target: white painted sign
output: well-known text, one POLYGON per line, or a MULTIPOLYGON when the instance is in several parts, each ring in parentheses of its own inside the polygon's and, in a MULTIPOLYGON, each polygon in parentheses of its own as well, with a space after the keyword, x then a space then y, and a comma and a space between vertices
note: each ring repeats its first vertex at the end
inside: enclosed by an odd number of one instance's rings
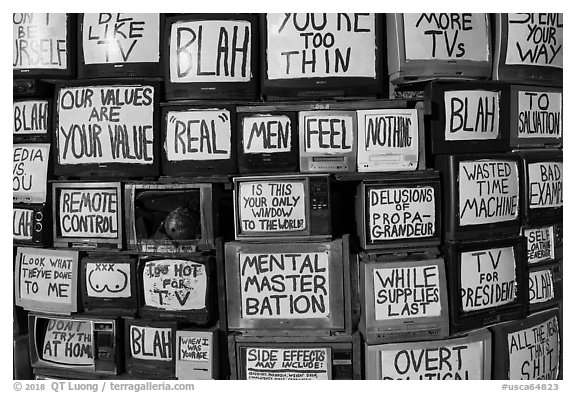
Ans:
POLYGON ((376 78, 376 52, 375 15, 367 13, 268 13, 266 17, 267 40, 266 55, 268 80, 301 78, 348 77, 361 77, 376 78))
POLYGON ((129 263, 102 262, 90 263, 86 263, 86 270, 85 275, 87 295, 94 298, 129 298, 132 294, 130 281, 131 273, 129 263))
POLYGON ((128 63, 150 63, 159 61, 160 29, 159 22, 161 17, 156 13, 85 13, 83 17, 83 26, 82 45, 85 64, 128 63))
POLYGON ((527 239, 527 260, 529 264, 532 264, 544 261, 555 259, 554 240, 554 227, 550 226, 549 227, 545 227, 526 229, 523 230, 523 234, 527 239))
POLYGON ((517 297, 516 274, 516 263, 513 247, 505 247, 461 253, 461 275, 460 273, 462 307, 465 312, 492 308, 513 302, 517 297))
POLYGON ((551 269, 544 270, 530 271, 529 273, 528 290, 529 304, 536 304, 550 301, 554 299, 554 287, 553 274, 551 269))
POLYGON ((63 70, 67 68, 67 18, 65 13, 13 13, 13 70, 30 69, 47 69, 63 70))
POLYGON ((94 364, 94 356, 92 323, 90 321, 61 319, 55 319, 49 318, 41 350, 41 358, 47 361, 73 366, 89 366, 94 364))
POLYGON ((202 332, 178 332, 178 360, 183 361, 210 361, 212 357, 212 338, 208 335, 202 332))
POLYGON ((63 164, 108 164, 117 163, 152 164, 154 157, 153 145, 154 141, 153 123, 154 103, 154 87, 146 85, 115 85, 109 86, 64 87, 59 90, 57 102, 58 117, 56 127, 58 163, 63 164))
POLYGON ((216 20, 204 20, 200 21, 177 22, 171 25, 170 36, 169 56, 170 62, 170 83, 181 83, 202 82, 206 83, 219 82, 249 82, 252 76, 251 59, 252 38, 250 21, 216 20))
POLYGON ((243 182, 239 183, 238 198, 237 202, 239 223, 242 232, 289 232, 305 230, 308 226, 306 211, 307 203, 304 182, 279 180, 275 181, 243 182))
POLYGON ((508 14, 508 40, 506 48, 506 65, 532 65, 559 68, 563 67, 563 13, 538 13, 534 14, 530 13, 516 14, 508 14))
POLYGON ((371 241, 395 240, 402 239, 425 238, 434 236, 436 230, 435 225, 436 216, 435 197, 434 188, 430 186, 422 186, 420 187, 403 187, 393 188, 389 187, 375 188, 370 188, 367 195, 368 201, 368 223, 369 237, 371 241))
POLYGON ((528 178, 529 186, 527 191, 529 195, 529 208, 533 209, 552 208, 563 207, 563 162, 538 162, 528 164, 528 178))
POLYGON ((561 138, 563 134, 563 96, 561 92, 549 92, 527 91, 520 90, 518 93, 518 138, 526 139, 535 138, 561 138))
POLYGON ((330 348, 266 348, 254 347, 246 349, 246 355, 245 374, 247 380, 329 380, 331 371, 331 353, 330 348))
POLYGON ((33 236, 34 215, 34 211, 30 209, 13 208, 13 240, 32 240, 33 236))
POLYGON ((240 287, 242 306, 242 317, 248 319, 294 319, 329 318, 330 312, 329 252, 317 252, 301 253, 286 253, 256 254, 240 253, 239 257, 240 277, 240 287))
POLYGON ((49 159, 50 144, 13 144, 13 202, 36 203, 46 203, 48 163, 49 159))
POLYGON ((166 127, 165 151, 169 162, 196 160, 200 161, 209 160, 230 160, 232 139, 231 132, 231 115, 228 110, 218 109, 210 109, 204 110, 195 109, 184 111, 169 111, 164 119, 166 127))
POLYGON ((500 98, 500 93, 492 91, 472 90, 460 90, 456 91, 448 91, 444 93, 445 115, 445 138, 447 141, 472 140, 484 140, 497 139, 500 135, 499 125, 500 117, 500 108, 499 104, 500 98))
POLYGON ((334 155, 353 152, 354 134, 354 121, 353 116, 336 114, 330 115, 325 113, 319 114, 308 113, 301 117, 299 128, 304 134, 304 151, 308 153, 314 153, 326 155, 334 155))
POLYGON ((486 14, 460 13, 404 13, 404 35, 406 60, 426 60, 430 59, 441 60, 488 61, 490 51, 488 30, 486 14))
POLYGON ((441 315, 440 287, 440 273, 437 265, 428 265, 428 266, 384 268, 373 270, 374 304, 375 317, 376 321, 385 320, 424 317, 433 317, 441 315))
POLYGON ((118 208, 119 197, 117 189, 68 189, 64 188, 60 190, 58 201, 58 227, 62 237, 101 238, 114 239, 119 237, 118 226, 119 215, 118 208))
POLYGON ((171 311, 199 310, 206 307, 206 298, 208 282, 205 265, 188 260, 170 259, 163 259, 161 260, 147 261, 143 273, 143 283, 144 301, 145 305, 171 311))
POLYGON ((48 101, 44 100, 28 100, 24 101, 13 102, 13 113, 14 117, 13 128, 13 135, 20 135, 47 134, 48 130, 48 122, 49 108, 48 101))
POLYGON ((169 361, 173 361, 173 341, 174 339, 171 328, 162 328, 148 327, 132 325, 129 330, 130 336, 126 338, 129 342, 132 357, 136 359, 146 360, 169 361))
POLYGON ((459 217, 461 226, 476 225, 514 220, 518 217, 519 205, 519 186, 518 165, 512 161, 486 159, 488 160, 464 161, 459 162, 458 178, 459 200, 459 217))
POLYGON ((277 153, 290 152, 291 146, 292 125, 289 117, 284 115, 257 115, 259 116, 244 117, 242 125, 242 137, 243 149, 246 154, 271 153, 277 153))

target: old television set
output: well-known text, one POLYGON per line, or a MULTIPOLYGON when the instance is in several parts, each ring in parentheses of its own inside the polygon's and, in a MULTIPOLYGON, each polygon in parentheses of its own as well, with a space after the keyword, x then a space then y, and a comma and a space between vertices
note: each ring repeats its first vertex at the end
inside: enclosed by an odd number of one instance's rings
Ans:
POLYGON ((162 174, 168 176, 206 176, 235 174, 237 170, 236 153, 236 116, 234 106, 229 104, 203 104, 170 104, 162 105, 162 174))
POLYGON ((547 85, 561 85, 563 78, 563 13, 523 13, 519 14, 509 13, 496 13, 494 17, 494 57, 492 73, 492 79, 509 82, 528 83, 547 85))
POLYGON ((139 315, 150 320, 170 320, 198 325, 206 325, 212 322, 213 318, 216 314, 216 301, 215 296, 216 278, 215 259, 214 255, 190 254, 167 254, 143 257, 139 256, 137 273, 138 277, 139 315))
POLYGON ((49 142, 51 138, 51 122, 52 112, 51 114, 52 105, 51 100, 46 98, 35 98, 23 99, 13 99, 13 140, 16 142, 49 142))
POLYGON ((560 150, 553 150, 548 149, 540 151, 534 150, 517 151, 521 158, 521 176, 520 189, 522 197, 520 199, 523 225, 530 225, 562 222, 563 212, 563 152, 560 150))
POLYGON ((438 171, 426 170, 424 171, 383 173, 376 178, 361 181, 358 185, 356 191, 356 229, 361 247, 366 250, 407 249, 419 249, 436 247, 440 244, 441 232, 441 189, 438 171))
POLYGON ((563 90, 559 88, 538 86, 510 85, 510 147, 515 148, 557 148, 562 146, 563 140, 563 90))
POLYGON ((13 78, 39 78, 62 79, 75 77, 76 68, 75 60, 75 41, 76 15, 72 13, 13 13, 13 78))
POLYGON ((436 79, 487 79, 491 76, 492 58, 491 27, 489 14, 479 13, 451 13, 388 13, 386 17, 387 30, 388 68, 391 83, 396 84, 412 83, 436 79))
POLYGON ((356 112, 351 110, 312 110, 299 112, 299 140, 300 172, 356 172, 357 143, 357 123, 356 112))
POLYGON ((427 150, 431 155, 456 153, 506 152, 510 150, 510 131, 508 126, 509 106, 509 93, 507 85, 490 82, 434 82, 427 85, 426 96, 430 103, 427 113, 427 123, 429 134, 427 150))
POLYGON ((370 380, 490 380, 493 362, 492 357, 492 338, 489 330, 477 330, 451 339, 420 342, 411 342, 377 345, 371 345, 365 344, 364 350, 365 356, 365 379, 370 380))
POLYGON ((54 172, 58 176, 102 178, 135 177, 154 176, 159 174, 159 114, 160 81, 133 79, 95 80, 74 81, 56 84, 54 103, 54 172))
POLYGON ((349 335, 325 336, 321 337, 305 336, 297 337, 275 336, 245 336, 231 333, 228 337, 228 345, 231 375, 231 379, 238 380, 309 380, 313 381, 324 380, 356 380, 361 379, 361 341, 359 332, 349 335))
POLYGON ((43 313, 65 314, 69 315, 82 310, 79 300, 78 281, 79 272, 78 265, 78 251, 25 247, 17 247, 16 252, 16 261, 14 273, 14 286, 15 304, 27 310, 43 313))
POLYGON ((85 13, 79 15, 78 28, 78 50, 79 54, 78 73, 80 79, 93 78, 153 77, 161 77, 161 67, 160 52, 163 30, 163 17, 158 13, 85 13))
POLYGON ((138 295, 136 273, 136 258, 126 255, 113 255, 94 252, 80 259, 80 284, 82 304, 85 312, 95 315, 114 316, 135 316, 138 310, 138 295))
POLYGON ((13 204, 13 244, 18 245, 35 245, 37 246, 50 245, 52 238, 52 229, 50 223, 51 217, 50 206, 46 204, 13 204))
POLYGON ((31 363, 35 374, 45 374, 58 377, 71 378, 97 379, 114 376, 122 372, 123 364, 121 356, 122 350, 122 332, 120 318, 102 318, 83 316, 65 317, 53 315, 33 314, 29 314, 29 323, 30 351, 31 363), (68 341, 62 342, 62 336, 66 336, 68 341))
POLYGON ((494 326, 491 329, 493 333, 493 372, 492 379, 503 380, 553 380, 558 379, 562 372, 562 345, 561 336, 562 332, 560 311, 557 307, 550 310, 537 313, 524 319, 494 326))
POLYGON ((336 97, 376 96, 385 92, 385 81, 382 15, 373 13, 269 13, 260 15, 261 31, 261 68, 261 88, 263 96, 270 98, 306 98, 310 99, 336 97))
POLYGON ((241 174, 266 173, 297 172, 299 167, 298 126, 298 115, 294 105, 284 104, 258 104, 260 105, 240 106, 236 107, 238 131, 237 143, 238 169, 241 174))
POLYGON ((526 263, 525 238, 516 236, 463 242, 447 242, 444 251, 449 289, 450 327, 451 334, 525 317, 528 309, 528 268, 526 263))
POLYGON ((127 244, 128 249, 144 253, 175 253, 203 251, 215 248, 215 235, 218 229, 218 211, 216 207, 218 201, 216 187, 208 183, 169 183, 147 182, 133 182, 125 184, 125 220, 127 244))
POLYGON ((529 226, 522 226, 521 234, 527 239, 527 264, 531 266, 542 263, 557 262, 563 260, 563 228, 561 223, 556 224, 529 226))
POLYGON ((176 335, 178 326, 176 322, 172 321, 152 321, 145 319, 124 318, 124 347, 125 365, 127 373, 132 377, 151 379, 176 379, 175 374, 176 346, 176 335))
POLYGON ((13 143, 13 202, 18 203, 35 204, 46 203, 47 199, 47 179, 51 175, 52 169, 49 158, 50 154, 50 143, 13 143))
POLYGON ((163 60, 164 66, 165 92, 167 100, 195 99, 256 99, 258 95, 258 78, 259 74, 258 51, 259 44, 257 15, 251 14, 232 14, 228 13, 214 14, 197 13, 166 17, 163 60))
POLYGON ((440 171, 443 200, 442 210, 443 222, 443 235, 446 240, 455 240, 476 239, 483 236, 496 237, 500 235, 518 234, 520 226, 521 192, 520 161, 518 155, 511 153, 495 153, 473 154, 440 155, 435 157, 435 168, 440 171))
POLYGON ((220 375, 219 354, 220 349, 219 338, 219 330, 214 327, 200 330, 189 328, 176 331, 176 337, 177 341, 176 374, 177 379, 182 380, 210 380, 219 379, 220 375))
POLYGON ((279 243, 262 243, 230 242, 225 244, 228 329, 250 335, 301 335, 311 331, 318 335, 339 332, 351 333, 351 312, 349 242, 347 235, 341 239, 329 241, 279 243))
POLYGON ((531 314, 535 312, 547 309, 558 305, 562 297, 563 289, 562 268, 562 264, 547 264, 538 266, 530 266, 528 269, 528 291, 529 313, 531 314))
POLYGON ((312 174, 310 175, 284 175, 249 177, 237 177, 233 179, 234 185, 234 206, 235 236, 236 240, 268 240, 281 241, 285 240, 328 239, 332 237, 330 190, 330 179, 328 175, 312 174))
POLYGON ((80 249, 123 249, 122 190, 121 182, 92 182, 54 181, 52 185, 52 193, 53 241, 55 247, 70 247, 80 249))
POLYGON ((448 289, 446 283, 444 260, 440 258, 424 257, 381 259, 373 259, 360 256, 359 265, 361 318, 359 328, 366 342, 370 344, 444 339, 449 336, 448 289))

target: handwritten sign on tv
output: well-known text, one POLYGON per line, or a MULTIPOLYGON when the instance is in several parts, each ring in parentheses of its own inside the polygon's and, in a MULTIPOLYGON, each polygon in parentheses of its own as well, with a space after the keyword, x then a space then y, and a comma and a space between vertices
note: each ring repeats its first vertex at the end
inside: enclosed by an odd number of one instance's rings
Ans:
POLYGON ((527 191, 529 194, 529 208, 535 209, 550 208, 557 208, 563 206, 563 162, 538 162, 528 164, 528 176, 529 186, 527 191))
POLYGON ((50 144, 13 144, 13 202, 38 203, 44 203, 46 200, 47 178, 50 144))
POLYGON ((492 91, 472 90, 462 90, 460 91, 448 91, 444 93, 445 115, 445 139, 448 141, 471 140, 482 140, 497 139, 499 136, 499 128, 500 110, 499 101, 500 97, 499 92, 492 91))
POLYGON ((60 190, 58 201, 58 227, 62 237, 67 237, 100 238, 113 239, 118 238, 119 202, 118 190, 114 188, 110 189, 105 188, 99 189, 68 189, 64 188, 60 190))
POLYGON ((543 323, 509 334, 507 338, 510 361, 509 380, 558 380, 560 360, 559 354, 560 348, 560 336, 558 318, 555 316, 543 323))
POLYGON ((554 283, 552 269, 544 269, 546 270, 541 270, 529 272, 528 291, 530 304, 536 304, 554 300, 554 283))
POLYGON ((73 302, 77 294, 71 291, 77 278, 75 274, 77 270, 77 252, 60 250, 49 250, 29 248, 21 248, 20 270, 19 274, 20 282, 20 298, 25 300, 65 304, 69 304, 73 302))
POLYGON ((447 341, 444 345, 440 343, 435 347, 419 348, 417 343, 407 344, 405 349, 381 350, 381 367, 383 380, 484 380, 484 343, 480 341, 465 344, 453 344, 447 341))
POLYGON ((93 350, 92 326, 90 321, 78 320, 56 319, 48 319, 44 340, 41 351, 42 359, 52 362, 74 366, 90 365, 94 365, 93 350))
POLYGON ((563 13, 525 13, 523 14, 508 14, 508 38, 506 54, 506 64, 513 65, 532 65, 559 68, 563 68, 563 13))
POLYGON ((262 181, 258 182, 244 182, 240 183, 237 203, 239 208, 239 223, 243 232, 280 232, 305 230, 307 226, 306 211, 306 195, 303 182, 292 181, 262 181))
POLYGON ((516 264, 513 246, 475 251, 461 253, 461 272, 460 276, 462 308, 466 312, 496 307, 513 302, 517 298, 516 275, 516 264))
POLYGON ((200 334, 196 335, 193 332, 184 336, 179 336, 179 341, 178 345, 179 351, 179 360, 186 361, 207 361, 211 360, 212 344, 212 338, 200 334))
POLYGON ((291 319, 326 318, 330 313, 329 252, 317 252, 301 253, 288 253, 252 254, 240 253, 240 280, 242 307, 242 317, 252 319, 291 319))
POLYGON ((65 13, 13 13, 13 69, 17 70, 24 69, 65 69, 68 67, 67 60, 67 25, 68 21, 65 13))
POLYGON ((524 229, 523 233, 527 240, 527 260, 529 264, 555 259, 554 240, 554 227, 550 226, 549 227, 531 228, 524 229))
POLYGON ((271 153, 276 153, 289 152, 291 149, 291 141, 292 127, 291 120, 288 116, 282 115, 260 115, 258 116, 246 117, 243 119, 242 130, 243 149, 246 154, 271 153))
MULTIPOLYGON (((385 154, 390 156, 399 155, 403 155, 412 156, 414 161, 418 159, 418 122, 417 111, 414 109, 407 109, 403 110, 395 109, 376 109, 374 110, 361 110, 357 111, 358 130, 358 151, 359 161, 369 161, 371 153, 385 154)), ((389 160, 394 160, 391 156, 389 160)))
POLYGON ((548 92, 526 91, 520 90, 518 93, 518 138, 561 138, 563 134, 563 123, 562 119, 563 113, 563 96, 561 92, 548 92))
POLYGON ((59 90, 57 102, 58 117, 57 124, 57 155, 58 161, 61 165, 126 163, 139 164, 152 164, 154 159, 153 145, 154 141, 153 123, 154 101, 154 87, 146 85, 117 85, 109 86, 64 87, 59 90))
POLYGON ((21 101, 13 102, 13 113, 14 117, 13 130, 13 135, 24 135, 47 134, 48 130, 48 118, 49 108, 48 101, 44 100, 29 100, 25 101, 21 101))
POLYGON ((148 306, 172 311, 195 310, 206 308, 206 294, 208 283, 206 267, 202 264, 187 260, 171 259, 163 259, 161 260, 147 261, 144 268, 143 277, 144 302, 148 306))
MULTIPOLYGON (((13 240, 32 240, 33 236, 34 224, 34 217, 35 213, 32 209, 13 208, 13 240)), ((39 223, 40 227, 43 224, 39 223)))
POLYGON ((368 201, 369 236, 372 241, 423 238, 434 236, 436 230, 435 223, 436 218, 435 211, 435 195, 434 188, 430 186, 422 186, 420 187, 402 187, 394 188, 388 187, 376 188, 370 188, 367 195, 368 201))
POLYGON ((441 315, 440 288, 440 275, 438 266, 434 265, 404 268, 398 267, 392 268, 374 269, 373 274, 375 320, 381 320, 400 319, 414 317, 431 317, 441 315))
POLYGON ((266 55, 268 80, 300 78, 347 77, 361 77, 376 78, 376 52, 375 15, 367 13, 268 13, 266 17, 267 40, 266 55))
POLYGON ((514 220, 518 217, 519 201, 519 185, 518 166, 516 162, 511 161, 487 159, 489 160, 463 161, 459 163, 458 181, 459 187, 459 217, 461 226, 476 225, 514 220))
POLYGON ((173 336, 171 328, 162 328, 150 327, 131 325, 129 331, 129 344, 132 357, 136 359, 146 360, 169 361, 173 361, 173 336))
POLYGON ((85 13, 83 19, 82 45, 85 64, 126 63, 150 63, 159 61, 159 37, 160 33, 159 22, 159 14, 149 13, 85 13))
POLYGON ((86 263, 86 290, 89 297, 100 298, 129 298, 132 294, 130 281, 131 273, 130 263, 108 262, 86 263))
POLYGON ((252 39, 250 22, 238 20, 205 20, 201 21, 182 21, 172 24, 170 35, 169 57, 170 61, 170 82, 175 83, 181 83, 202 82, 206 83, 219 82, 249 82, 252 76, 251 55, 252 39))
POLYGON ((404 13, 404 35, 406 60, 425 60, 429 59, 444 60, 488 61, 490 52, 487 20, 485 14, 459 13, 404 13))
POLYGON ((304 151, 308 153, 313 153, 327 155, 334 155, 353 152, 354 140, 354 120, 353 116, 345 114, 316 114, 311 113, 303 115, 303 124, 299 124, 300 132, 304 132, 304 151))
POLYGON ((330 348, 259 348, 246 348, 246 363, 245 367, 247 380, 330 380, 331 354, 330 348))
POLYGON ((217 109, 204 110, 168 111, 166 118, 166 139, 165 148, 168 161, 211 160, 226 160, 231 158, 231 116, 229 110, 217 109))

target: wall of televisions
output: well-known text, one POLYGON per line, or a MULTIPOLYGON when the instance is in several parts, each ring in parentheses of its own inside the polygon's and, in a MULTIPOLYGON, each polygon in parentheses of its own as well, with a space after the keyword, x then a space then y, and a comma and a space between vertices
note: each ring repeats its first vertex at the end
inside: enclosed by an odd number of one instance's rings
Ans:
POLYGON ((561 379, 563 166, 562 135, 563 14, 112 14, 17 14, 13 14, 13 111, 14 377, 20 379, 533 379, 561 379))

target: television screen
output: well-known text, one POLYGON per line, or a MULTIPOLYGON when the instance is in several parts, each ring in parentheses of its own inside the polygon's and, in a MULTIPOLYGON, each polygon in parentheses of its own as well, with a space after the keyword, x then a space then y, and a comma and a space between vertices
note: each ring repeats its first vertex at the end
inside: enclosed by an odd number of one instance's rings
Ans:
POLYGON ((562 83, 563 75, 563 13, 497 13, 495 17, 495 46, 492 79, 510 82, 531 83, 537 83, 546 85, 562 83))
POLYGON ((14 276, 14 282, 15 304, 27 310, 42 312, 62 314, 69 314, 79 311, 78 303, 79 293, 77 289, 78 283, 78 251, 56 250, 40 248, 18 247, 16 251, 16 264, 14 276))
POLYGON ((511 85, 510 90, 510 147, 515 148, 529 147, 533 148, 546 147, 560 147, 563 142, 563 94, 561 88, 533 86, 511 85))
POLYGON ((13 206, 13 244, 44 245, 48 245, 51 240, 50 215, 49 208, 44 204, 33 205, 17 204, 13 206))
POLYGON ((78 74, 80 78, 133 77, 160 77, 160 46, 161 18, 159 13, 85 13, 80 16, 79 20, 80 54, 78 74))
POLYGON ((560 232, 562 232, 558 225, 548 225, 550 226, 522 227, 522 234, 527 240, 527 262, 529 265, 536 264, 543 262, 550 262, 562 259, 558 252, 558 247, 562 245, 557 241, 560 232))
POLYGON ((262 48, 262 92, 264 96, 281 97, 301 97, 374 96, 384 92, 382 49, 379 43, 382 38, 380 15, 367 13, 269 13, 261 16, 262 48))
POLYGON ((54 245, 58 247, 91 248, 112 248, 121 249, 123 240, 122 229, 122 203, 121 184, 117 182, 53 182, 52 187, 53 213, 53 225, 54 245))
POLYGON ((331 237, 330 178, 326 175, 289 175, 283 176, 234 177, 234 212, 235 218, 236 240, 249 239, 273 239, 277 241, 281 239, 327 239, 331 237))
POLYGON ((143 183, 126 183, 125 188, 125 220, 128 249, 140 252, 160 252, 164 253, 177 252, 195 252, 201 250, 213 249, 215 245, 214 239, 217 232, 218 210, 212 205, 218 201, 214 197, 215 188, 210 184, 178 183, 180 184, 143 183))
POLYGON ((257 16, 248 14, 186 14, 166 18, 166 36, 164 47, 164 75, 167 100, 188 99, 257 99, 258 55, 257 16))
POLYGON ((13 139, 16 141, 39 141, 41 142, 50 140, 51 132, 49 129, 51 126, 51 102, 47 99, 17 99, 13 101, 13 139))
POLYGON ((49 78, 66 78, 74 76, 73 72, 75 68, 73 50, 74 46, 72 33, 75 25, 75 19, 74 14, 56 13, 13 13, 13 74, 15 78, 36 78, 40 77, 49 78))
POLYGON ((160 83, 133 79, 110 82, 96 81, 82 81, 56 85, 55 134, 55 174, 59 176, 111 177, 126 176, 153 176, 158 173, 158 160, 159 146, 157 134, 159 115, 158 102, 160 83))
POLYGON ((461 337, 444 340, 421 342, 410 342, 380 345, 365 345, 365 379, 370 380, 487 380, 491 378, 492 354, 492 342, 490 332, 486 330, 477 330, 461 337))
POLYGON ((205 330, 193 330, 189 329, 176 331, 177 345, 176 372, 176 377, 180 380, 211 380, 219 378, 219 351, 218 330, 214 328, 205 330))
POLYGON ((562 297, 562 273, 560 264, 551 264, 542 266, 531 266, 528 271, 528 292, 529 310, 532 314, 534 311, 546 309, 558 304, 558 302, 562 297))
POLYGON ((480 13, 404 13, 404 14, 386 14, 387 30, 388 66, 391 83, 399 84, 436 79, 488 79, 490 75, 492 58, 491 36, 489 15, 480 13))
POLYGON ((45 203, 47 195, 47 180, 49 172, 49 166, 50 144, 44 143, 13 143, 13 203, 45 203))

